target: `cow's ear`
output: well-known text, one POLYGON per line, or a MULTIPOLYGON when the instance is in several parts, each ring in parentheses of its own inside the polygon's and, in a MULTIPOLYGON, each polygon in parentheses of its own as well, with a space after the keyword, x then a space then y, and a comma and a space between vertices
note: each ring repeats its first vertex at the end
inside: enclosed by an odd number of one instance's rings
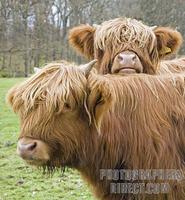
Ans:
POLYGON ((89 25, 82 25, 75 27, 70 30, 69 33, 68 39, 70 44, 79 52, 85 56, 90 59, 94 58, 94 39, 95 27, 93 27, 89 25))
POLYGON ((14 112, 18 112, 18 111, 20 107, 23 103, 20 93, 18 96, 17 87, 18 86, 15 86, 9 90, 6 96, 6 100, 9 105, 13 108, 14 112))
POLYGON ((181 33, 177 31, 167 27, 159 27, 154 30, 157 40, 157 46, 159 54, 160 57, 164 57, 169 54, 176 52, 180 47, 183 41, 181 33))
POLYGON ((109 84, 104 82, 105 83, 97 83, 99 84, 93 83, 95 84, 90 91, 90 93, 88 97, 87 104, 88 110, 91 118, 91 122, 94 124, 100 134, 101 128, 101 123, 104 116, 107 112, 113 102, 113 92, 111 92, 111 87, 109 87, 109 84))
POLYGON ((15 86, 11 88, 8 92, 6 96, 6 100, 9 105, 12 106, 13 106, 15 94, 16 94, 16 87, 15 86))

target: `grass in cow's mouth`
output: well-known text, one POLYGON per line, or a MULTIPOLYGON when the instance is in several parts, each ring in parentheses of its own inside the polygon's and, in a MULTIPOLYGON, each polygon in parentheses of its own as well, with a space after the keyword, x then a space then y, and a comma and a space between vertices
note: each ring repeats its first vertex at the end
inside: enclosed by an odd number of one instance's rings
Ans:
POLYGON ((57 200, 61 199, 80 200, 84 199, 89 200, 94 200, 89 191, 77 172, 70 169, 66 170, 64 174, 59 170, 52 174, 52 176, 48 176, 48 173, 44 174, 42 170, 35 169, 28 165, 16 155, 16 147, 18 132, 18 119, 14 113, 5 105, 5 95, 10 87, 24 79, 0 79, 0 200, 26 200, 30 199, 43 200, 57 200))

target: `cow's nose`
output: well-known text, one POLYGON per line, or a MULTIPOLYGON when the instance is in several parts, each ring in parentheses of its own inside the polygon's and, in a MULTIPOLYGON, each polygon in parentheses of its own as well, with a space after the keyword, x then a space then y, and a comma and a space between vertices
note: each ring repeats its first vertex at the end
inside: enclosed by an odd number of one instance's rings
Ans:
POLYGON ((133 67, 137 58, 135 54, 131 54, 121 53, 117 55, 115 59, 122 65, 124 66, 122 67, 127 66, 127 67, 130 66, 131 67, 132 65, 133 67))
POLYGON ((21 141, 18 142, 17 151, 18 155, 22 157, 24 159, 32 159, 33 153, 35 150, 37 146, 37 142, 33 141, 35 142, 26 143, 22 143, 21 141))
POLYGON ((121 53, 117 55, 117 59, 120 61, 123 61, 128 60, 133 61, 137 58, 135 54, 125 54, 121 53))
POLYGON ((138 73, 142 73, 143 71, 143 67, 141 62, 138 56, 134 52, 128 51, 124 51, 116 55, 113 61, 112 67, 111 69, 111 73, 129 74, 138 73))

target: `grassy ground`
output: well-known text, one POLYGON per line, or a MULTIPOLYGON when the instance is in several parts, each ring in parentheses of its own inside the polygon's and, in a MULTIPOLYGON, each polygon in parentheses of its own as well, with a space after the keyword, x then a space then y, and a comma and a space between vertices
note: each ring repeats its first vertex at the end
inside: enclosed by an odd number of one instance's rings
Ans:
POLYGON ((56 173, 51 177, 44 175, 39 171, 28 166, 16 155, 16 149, 17 137, 19 129, 18 120, 17 116, 13 113, 5 103, 5 96, 9 88, 13 85, 23 80, 24 79, 0 79, 0 200, 29 200, 33 199, 38 200, 57 200, 61 199, 70 200, 80 200, 84 199, 89 200, 94 200, 86 186, 82 181, 76 171, 69 170, 62 175, 60 172, 56 173))

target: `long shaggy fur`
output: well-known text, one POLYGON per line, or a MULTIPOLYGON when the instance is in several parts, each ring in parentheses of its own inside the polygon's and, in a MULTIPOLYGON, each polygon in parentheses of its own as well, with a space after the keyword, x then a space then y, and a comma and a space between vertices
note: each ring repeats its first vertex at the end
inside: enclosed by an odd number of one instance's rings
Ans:
POLYGON ((149 46, 149 51, 151 52, 154 47, 155 42, 156 38, 154 33, 151 28, 145 25, 141 22, 134 19, 126 18, 118 18, 116 19, 107 21, 101 24, 101 26, 97 26, 95 34, 95 39, 94 44, 95 42, 95 48, 103 50, 106 50, 107 45, 108 45, 112 44, 113 48, 117 51, 120 49, 125 49, 123 48, 127 47, 134 45, 132 44, 137 45, 137 48, 144 48, 146 45, 149 46))
MULTIPOLYGON (((79 87, 82 83, 85 84, 86 80, 83 76, 77 76, 78 69, 74 68, 74 65, 65 61, 60 62, 62 63, 51 63, 46 66, 38 73, 37 73, 29 79, 21 84, 21 85, 12 89, 16 94, 16 99, 9 99, 10 103, 13 102, 13 108, 15 112, 19 111, 19 108, 24 106, 24 114, 26 115, 39 105, 44 102, 44 103, 47 108, 47 112, 51 113, 55 110, 59 109, 63 110, 66 102, 69 98, 72 102, 72 106, 75 102, 80 103, 82 99, 83 90, 82 92, 80 89, 74 92, 74 97, 70 95, 70 90, 73 90, 73 87, 76 83, 79 87), (76 77, 73 83, 72 77, 76 77)), ((11 94, 11 89, 10 92, 11 94)))
POLYGON ((184 73, 185 71, 185 57, 180 58, 171 60, 167 60, 161 61, 159 69, 157 70, 157 74, 169 74, 173 75, 173 73, 184 73))
MULTIPOLYGON (((114 91, 114 104, 105 117, 103 122, 101 131, 106 143, 105 148, 109 154, 104 155, 107 161, 111 156, 111 160, 109 164, 111 168, 144 169, 180 169, 184 173, 185 166, 184 161, 185 152, 183 149, 185 145, 185 137, 184 133, 185 121, 185 116, 184 112, 185 104, 185 92, 184 88, 185 82, 184 75, 172 76, 137 76, 121 78, 116 76, 115 77, 107 76, 112 87, 111 90, 114 91)), ((142 196, 136 195, 135 199, 168 199, 172 200, 185 199, 185 186, 183 180, 179 182, 174 181, 172 184, 172 192, 165 195, 142 196)), ((100 84, 105 84, 101 77, 99 81, 95 87, 100 84)), ((121 197, 112 197, 109 199, 121 199, 121 197)), ((132 199, 134 197, 127 197, 128 199, 132 199)), ((110 168, 106 164, 105 168, 110 168)))
POLYGON ((20 114, 21 120, 21 133, 20 137, 27 137, 38 138, 46 142, 53 150, 52 157, 48 165, 54 167, 62 167, 66 166, 73 167, 79 170, 84 178, 91 186, 96 196, 102 200, 130 200, 134 199, 139 200, 181 200, 185 199, 185 185, 184 181, 170 181, 171 189, 170 193, 155 195, 110 194, 110 181, 106 180, 100 180, 100 169, 176 169, 184 171, 185 167, 184 161, 185 155, 185 136, 184 132, 185 124, 185 74, 180 74, 151 76, 143 74, 126 77, 106 75, 104 76, 93 73, 86 79, 82 72, 76 67, 67 63, 57 63, 49 65, 40 72, 21 85, 17 86, 10 91, 8 97, 10 103, 16 111, 20 114), (45 123, 49 112, 51 120, 45 123), (67 108, 64 104, 69 103, 73 108, 67 108), (27 116, 23 116, 25 111, 27 116), (65 124, 68 129, 64 129, 65 124))

